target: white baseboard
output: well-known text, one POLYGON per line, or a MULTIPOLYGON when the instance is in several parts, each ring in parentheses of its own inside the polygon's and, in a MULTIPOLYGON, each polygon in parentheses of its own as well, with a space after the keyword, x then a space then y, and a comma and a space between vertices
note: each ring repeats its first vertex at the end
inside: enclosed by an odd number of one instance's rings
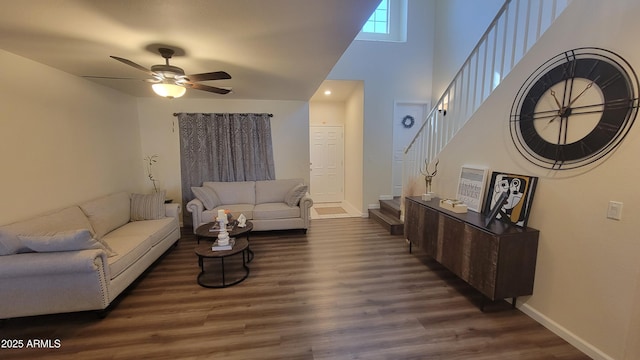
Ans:
POLYGON ((379 200, 393 200, 393 195, 380 195, 379 198, 379 200))
POLYGON ((571 332, 527 304, 523 304, 518 306, 521 311, 551 331, 590 357, 595 360, 614 360, 614 359, 575 334, 571 332))
POLYGON ((368 209, 380 209, 380 204, 378 203, 374 204, 368 204, 368 209))

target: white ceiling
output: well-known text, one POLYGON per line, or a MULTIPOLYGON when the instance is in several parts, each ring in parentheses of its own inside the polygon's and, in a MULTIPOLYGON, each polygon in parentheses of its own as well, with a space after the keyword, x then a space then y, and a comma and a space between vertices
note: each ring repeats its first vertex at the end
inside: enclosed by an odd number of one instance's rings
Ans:
MULTIPOLYGON (((110 54, 128 59, 147 68, 155 64, 164 64, 164 59, 156 52, 159 46, 171 47, 178 50, 171 61, 172 65, 183 68, 187 74, 225 70, 233 79, 203 82, 207 85, 233 88, 232 94, 222 95, 190 89, 184 97, 201 98, 291 100, 309 100, 375 8, 380 0, 100 0, 15 0, 3 1, 0 13, 0 48, 77 76, 131 77, 139 80, 90 79, 96 82, 137 97, 153 97, 150 85, 142 80, 148 77, 145 73, 110 58, 110 54)), ((25 81, 38 82, 25 73, 25 81)))

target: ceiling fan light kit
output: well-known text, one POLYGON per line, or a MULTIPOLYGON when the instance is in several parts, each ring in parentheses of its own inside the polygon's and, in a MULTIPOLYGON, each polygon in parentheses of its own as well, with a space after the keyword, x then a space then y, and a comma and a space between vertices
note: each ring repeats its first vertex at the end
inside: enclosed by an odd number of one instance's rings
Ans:
POLYGON ((152 84, 152 89, 157 95, 168 98, 178 98, 184 95, 187 87, 198 90, 222 94, 228 94, 232 90, 200 84, 199 81, 205 81, 231 79, 230 75, 223 71, 219 71, 190 75, 186 75, 183 69, 169 64, 169 59, 174 55, 174 50, 167 48, 161 48, 157 50, 165 60, 165 64, 153 65, 150 70, 130 60, 111 55, 113 59, 135 68, 148 74, 152 78, 144 80, 152 84))
POLYGON ((158 95, 163 97, 172 98, 178 98, 183 96, 186 92, 186 87, 178 85, 167 82, 160 83, 152 84, 152 90, 158 95))

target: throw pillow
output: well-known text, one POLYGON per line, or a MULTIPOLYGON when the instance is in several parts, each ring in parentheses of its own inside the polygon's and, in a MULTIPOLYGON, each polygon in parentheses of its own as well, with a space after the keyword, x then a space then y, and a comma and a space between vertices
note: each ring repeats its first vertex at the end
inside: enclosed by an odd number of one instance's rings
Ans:
POLYGON ((10 255, 18 253, 26 250, 17 235, 3 229, 0 229, 0 256, 5 255, 10 255))
POLYGON ((112 256, 102 243, 92 237, 91 233, 86 229, 81 230, 60 232, 52 235, 28 236, 18 236, 21 242, 29 249, 36 252, 50 252, 73 251, 89 249, 101 249, 106 251, 111 256, 112 256))
POLYGON ((285 195, 285 199, 284 200, 287 205, 291 207, 296 206, 297 206, 299 202, 305 195, 308 189, 308 185, 299 184, 298 185, 294 187, 285 195))
POLYGON ((214 189, 205 186, 201 187, 191 187, 192 191, 196 198, 198 198, 203 204, 207 210, 211 210, 222 204, 218 197, 214 189))
POLYGON ((149 194, 132 194, 131 199, 131 221, 152 220, 159 219, 165 217, 165 208, 164 204, 166 191, 162 191, 149 194))

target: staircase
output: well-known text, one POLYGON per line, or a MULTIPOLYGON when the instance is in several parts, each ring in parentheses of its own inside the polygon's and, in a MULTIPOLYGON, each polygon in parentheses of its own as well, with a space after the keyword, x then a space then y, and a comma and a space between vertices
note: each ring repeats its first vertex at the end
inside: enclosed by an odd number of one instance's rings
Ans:
MULTIPOLYGON (((504 4, 448 87, 423 121, 415 136, 405 149, 403 160, 403 196, 416 195, 404 193, 410 183, 421 177, 421 169, 425 163, 431 163, 438 154, 465 124, 493 91, 569 4, 572 0, 533 1, 529 0, 505 0, 504 4)), ((393 200, 380 200, 380 210, 369 210, 369 216, 382 224, 393 234, 403 234, 403 213, 400 197, 393 200)))
POLYGON ((401 219, 401 204, 400 197, 395 197, 391 200, 379 200, 380 205, 380 209, 369 209, 369 217, 379 223, 387 229, 391 235, 403 235, 404 231, 404 225, 401 219))

